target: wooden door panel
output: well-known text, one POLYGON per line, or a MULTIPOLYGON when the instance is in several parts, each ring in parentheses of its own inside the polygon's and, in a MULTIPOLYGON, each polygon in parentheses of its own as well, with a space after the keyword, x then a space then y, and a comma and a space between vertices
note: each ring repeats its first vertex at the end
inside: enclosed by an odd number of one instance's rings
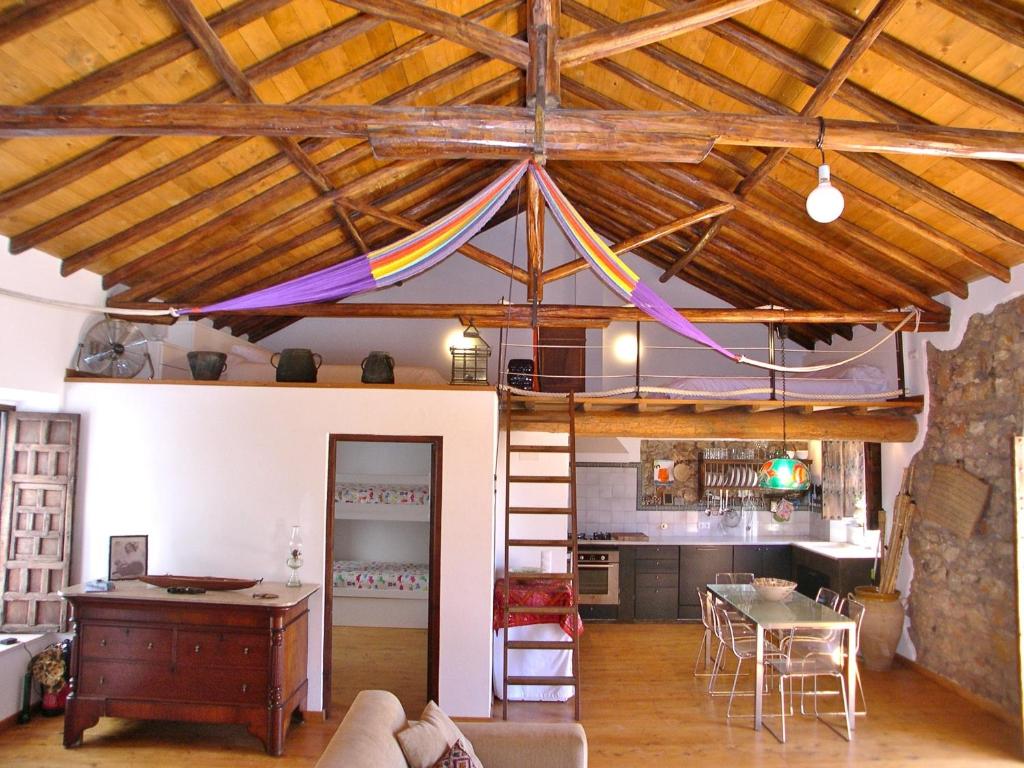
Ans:
POLYGON ((0 570, 0 631, 55 631, 64 629, 64 611, 58 591, 69 584, 71 522, 74 494, 79 418, 73 414, 39 414, 14 412, 8 414, 2 493, 0 497, 0 551, 3 555, 3 566, 0 570))

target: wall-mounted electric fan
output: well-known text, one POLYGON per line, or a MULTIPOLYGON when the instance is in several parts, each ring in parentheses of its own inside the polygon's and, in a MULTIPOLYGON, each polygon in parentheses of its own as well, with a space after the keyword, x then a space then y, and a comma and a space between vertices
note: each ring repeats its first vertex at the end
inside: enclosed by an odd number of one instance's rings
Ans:
POLYGON ((148 353, 147 340, 136 325, 125 320, 113 318, 107 318, 96 323, 88 329, 79 345, 76 366, 78 370, 97 375, 115 378, 134 378, 148 363, 150 370, 150 379, 154 376, 152 362, 148 353))

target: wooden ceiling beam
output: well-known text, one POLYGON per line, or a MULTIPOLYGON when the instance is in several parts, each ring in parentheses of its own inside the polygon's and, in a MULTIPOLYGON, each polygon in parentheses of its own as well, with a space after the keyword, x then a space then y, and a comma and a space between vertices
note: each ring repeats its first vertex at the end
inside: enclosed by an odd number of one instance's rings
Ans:
MULTIPOLYGON (((220 262, 238 253, 239 240, 231 228, 236 220, 242 221, 249 210, 267 207, 293 193, 296 181, 294 177, 286 180, 198 227, 118 268, 105 276, 105 280, 127 280, 142 275, 154 265, 159 269, 157 276, 182 276, 180 269, 185 269, 192 273, 198 268, 204 268, 212 262, 220 262), (230 230, 232 242, 216 245, 217 233, 230 230), (202 242, 206 244, 206 250, 197 256, 190 248, 202 242)), ((324 167, 332 173, 363 161, 370 156, 370 148, 365 143, 356 145, 324 162, 324 167)), ((412 169, 425 167, 422 163, 406 165, 400 170, 393 164, 361 178, 356 183, 379 180, 382 187, 388 180, 400 177, 412 169)), ((510 81, 519 82, 506 74, 468 92, 474 97, 486 98, 507 89, 510 81)), ((305 203, 302 212, 319 209, 344 198, 345 194, 325 193, 315 200, 305 203)), ((299 215, 294 208, 265 223, 268 228, 277 227, 299 215)), ((133 294, 153 296, 152 286, 147 278, 128 291, 133 294)), ((455 101, 461 101, 465 96, 460 96, 455 101)), ((268 230, 257 229, 264 234, 268 230)))
POLYGON ((527 85, 526 106, 535 105, 538 91, 542 94, 541 105, 543 109, 555 108, 560 105, 560 72, 556 57, 556 53, 559 37, 561 10, 561 0, 525 0, 527 7, 527 38, 530 48, 530 64, 527 70, 526 81, 527 85))
MULTIPOLYGON (((947 65, 888 35, 881 35, 876 42, 875 51, 893 63, 930 81, 949 93, 968 103, 997 114, 1019 120, 1024 118, 1024 102, 983 83, 947 65)), ((855 33, 860 24, 859 20, 839 9, 818 0, 781 0, 786 4, 818 22, 827 28, 849 38, 855 33)))
MULTIPOLYGON (((885 26, 902 7, 904 0, 880 0, 858 31, 848 42, 825 77, 820 81, 799 113, 802 116, 819 116, 827 103, 851 74, 854 66, 882 32, 885 26)), ((745 176, 733 190, 738 196, 745 197, 776 168, 782 163, 788 153, 788 148, 778 148, 769 153, 750 174, 745 176)), ((660 276, 659 281, 664 282, 698 256, 729 220, 729 214, 718 218, 708 227, 695 245, 660 276)), ((822 123, 822 141, 824 138, 824 123, 822 123)))
POLYGON ((973 0, 969 3, 965 3, 960 0, 930 0, 935 4, 975 25, 984 29, 997 37, 1018 47, 1024 48, 1024 10, 1020 6, 1010 7, 991 0, 973 0))
POLYGON ((0 14, 0 45, 41 28, 47 24, 92 2, 92 0, 24 0, 8 7, 0 14))
MULTIPOLYGON (((70 256, 63 262, 78 267, 88 264, 108 253, 150 236, 170 225, 230 197, 238 191, 254 184, 261 178, 284 167, 288 163, 283 156, 279 155, 268 159, 242 173, 182 202, 70 256)), ((251 199, 148 253, 139 256, 105 275, 105 281, 108 286, 130 279, 147 265, 143 264, 132 266, 135 262, 155 254, 150 260, 162 258, 197 243, 206 241, 213 230, 217 229, 226 221, 224 217, 234 212, 239 213, 257 208, 295 193, 304 184, 299 177, 290 177, 262 193, 263 197, 255 202, 251 199)), ((322 164, 331 173, 368 158, 372 154, 369 145, 359 144, 328 159, 322 164)), ((426 86, 405 91, 402 98, 414 98, 433 85, 442 73, 437 73, 426 86)), ((506 88, 508 78, 503 76, 487 84, 495 89, 506 88)), ((474 90, 474 96, 486 97, 492 93, 486 87, 474 90)), ((462 63, 458 62, 444 70, 462 71, 462 63)))
MULTIPOLYGON (((949 310, 945 306, 910 285, 894 281, 891 275, 857 258, 831 242, 828 246, 828 257, 835 265, 888 301, 890 305, 899 306, 909 304, 935 312, 949 310)), ((740 197, 678 167, 671 167, 663 164, 654 169, 668 184, 672 181, 687 182, 695 189, 722 202, 731 203, 745 215, 762 226, 773 229, 810 249, 821 248, 821 241, 802 227, 763 210, 740 197)))
MULTIPOLYGON (((718 259, 708 259, 701 270, 688 273, 684 279, 690 284, 736 307, 745 307, 761 303, 772 303, 782 306, 793 306, 792 301, 772 298, 783 296, 780 286, 770 286, 731 264, 719 263, 718 259)), ((577 208, 590 220, 600 221, 601 233, 608 238, 620 237, 638 222, 651 220, 632 212, 627 215, 621 206, 609 205, 607 197, 593 197, 588 202, 582 197, 588 193, 577 189, 577 208)), ((660 269, 673 260, 676 254, 665 241, 658 241, 634 250, 636 256, 660 269)), ((831 342, 830 326, 820 325, 811 326, 794 325, 795 341, 812 349, 817 340, 831 342)))
MULTIPOLYGON (((732 210, 732 205, 721 204, 703 209, 632 236, 610 246, 610 250, 617 254, 625 253, 700 222, 732 210)), ((543 274, 545 283, 558 281, 590 267, 586 259, 578 258, 546 270, 543 274)))
POLYGON ((463 17, 408 0, 335 0, 340 4, 423 31, 525 69, 530 61, 529 46, 523 41, 504 35, 481 24, 463 17))
MULTIPOLYGON (((848 183, 841 185, 850 197, 870 206, 874 212, 893 221, 934 242, 953 254, 969 261, 986 273, 1005 281, 1009 281, 1009 270, 1002 264, 872 195, 848 183)), ((726 77, 713 72, 662 46, 652 46, 641 50, 647 55, 699 82, 706 83, 744 104, 776 114, 793 114, 790 109, 726 77)), ((684 99, 613 62, 603 61, 596 65, 607 69, 620 78, 676 107, 700 109, 684 99)), ((805 61, 806 67, 796 67, 797 61, 785 54, 786 50, 767 40, 762 40, 758 43, 767 48, 771 55, 764 59, 810 84, 821 79, 812 79, 813 74, 824 75, 827 71, 805 61), (809 72, 807 67, 815 68, 809 72)), ((1018 173, 1020 183, 1011 184, 1014 189, 1024 184, 1024 172, 1012 164, 983 161, 968 161, 952 160, 972 170, 988 172, 993 168, 1005 169, 1015 180, 1018 173)), ((814 178, 817 168, 790 154, 784 162, 810 174, 809 178, 814 178)), ((847 160, 866 168, 867 156, 858 154, 843 154, 847 160)), ((758 47, 727 38, 732 42, 758 56, 758 47)), ((911 116, 890 104, 895 112, 887 115, 896 119, 911 116)), ((851 84, 847 82, 839 91, 839 99, 844 100, 851 84)), ((730 22, 725 25, 717 25, 710 30, 720 34, 723 27, 739 26, 730 22)), ((590 13, 587 22, 600 23, 600 18, 590 13)), ((713 151, 710 157, 727 157, 722 152, 713 151)))
MULTIPOLYGON (((583 92, 587 93, 590 98, 601 102, 605 107, 618 103, 606 96, 596 94, 590 90, 582 87, 570 80, 566 78, 565 87, 574 93, 583 92)), ((845 260, 859 263, 860 259, 853 254, 840 250, 838 251, 845 260)), ((799 223, 793 222, 785 222, 788 227, 804 232, 801 227, 806 223, 801 220, 799 223)), ((911 264, 917 261, 911 254, 902 253, 903 260, 911 264)), ((845 225, 839 228, 844 231, 855 232, 851 224, 849 227, 845 225)), ((707 184, 702 194, 708 195, 708 185, 711 182, 701 182, 707 184)), ((873 242, 870 238, 860 237, 861 241, 873 242)), ((732 195, 735 200, 743 200, 738 196, 732 195)), ((770 221, 766 225, 769 229, 773 227, 770 221)), ((782 222, 779 222, 774 228, 782 227, 782 222)), ((872 285, 876 286, 880 285, 877 279, 872 285)), ((716 157, 727 157, 716 152, 716 157)), ((726 202, 734 203, 733 198, 728 201, 721 201, 726 202)), ((811 236, 805 236, 804 244, 808 243, 806 238, 811 236)), ((891 247, 886 251, 894 252, 891 247)), ((814 262, 814 259, 809 259, 810 264, 814 262)), ((765 220, 763 216, 761 220, 763 224, 765 220)), ((900 254, 896 254, 898 258, 900 254)))
MULTIPOLYGON (((733 21, 729 21, 710 28, 717 35, 808 84, 820 81, 826 70, 733 21)), ((877 118, 921 124, 931 123, 847 81, 840 89, 837 96, 838 100, 877 118)), ((967 169, 980 173, 1014 190, 1024 187, 1024 170, 1013 164, 980 160, 967 161, 953 159, 967 169)), ((980 224, 979 210, 954 195, 935 188, 930 190, 929 203, 942 210, 986 231, 988 226, 980 224)), ((1006 282, 1010 279, 1008 267, 948 236, 941 236, 948 247, 986 273, 1006 282)), ((843 153, 845 158, 897 186, 903 186, 900 166, 883 158, 873 158, 863 154, 843 153)), ((789 109, 737 83, 728 86, 718 85, 719 89, 741 102, 779 114, 790 114, 789 109)), ((904 213, 901 222, 918 230, 933 228, 904 213)), ((860 189, 861 196, 869 195, 874 209, 881 211, 891 207, 860 189)), ((786 162, 808 165, 790 156, 786 162)), ((845 184, 844 189, 851 190, 851 185, 845 184)))
MULTIPOLYGON (((468 316, 500 320, 509 315, 520 322, 528 322, 533 308, 528 304, 320 303, 319 303, 257 309, 207 313, 206 316, 222 315, 270 317, 379 318, 455 318, 468 316)), ((696 323, 732 324, 769 323, 804 324, 858 324, 873 323, 889 325, 897 324, 906 318, 906 313, 897 311, 851 312, 833 312, 746 308, 729 309, 677 308, 677 312, 696 323)), ((648 315, 632 306, 574 305, 545 304, 537 307, 538 315, 553 325, 559 319, 593 320, 600 321, 657 322, 648 315)), ((168 308, 172 306, 164 302, 122 302, 113 297, 107 304, 117 309, 168 308)), ((930 332, 946 324, 946 320, 933 316, 924 316, 920 332, 930 332)))
POLYGON ((575 67, 588 62, 622 53, 716 23, 732 16, 752 9, 764 4, 767 0, 692 0, 682 10, 658 12, 635 20, 618 24, 608 30, 597 30, 560 41, 556 54, 559 65, 563 68, 575 67))
MULTIPOLYGON (((136 150, 151 140, 147 137, 130 137, 111 140, 26 181, 0 193, 0 211, 21 207, 66 186, 128 153, 136 150)), ((284 71, 306 59, 338 45, 355 36, 367 33, 384 21, 360 14, 314 37, 295 44, 245 70, 246 77, 257 82, 284 71)), ((415 55, 440 39, 431 35, 421 35, 365 64, 359 66, 305 94, 297 103, 327 99, 347 89, 352 88, 415 55)), ((218 34, 225 34, 282 4, 282 0, 254 0, 241 5, 257 13, 253 16, 234 12, 237 6, 210 20, 218 34)), ((519 0, 493 0, 465 17, 479 20, 504 11, 518 4, 519 0)), ((217 84, 191 99, 196 102, 221 99, 229 93, 225 84, 217 84)), ((195 49, 186 36, 180 35, 186 49, 175 53, 174 59, 195 49)), ((162 62, 138 62, 139 71, 162 62)), ((86 95, 75 92, 73 101, 87 101, 86 95)))
MULTIPOLYGON (((164 2, 189 36, 205 56, 215 71, 227 84, 233 95, 242 103, 263 103, 253 85, 229 54, 216 33, 191 0, 164 0, 164 2)), ((334 184, 293 137, 273 138, 274 143, 299 171, 306 176, 319 193, 335 191, 334 184)), ((358 247, 365 251, 365 244, 343 208, 336 201, 332 208, 335 215, 358 247)))
MULTIPOLYGON (((806 278, 812 281, 819 291, 832 290, 851 306, 872 307, 885 306, 886 302, 879 296, 867 290, 845 275, 841 281, 836 271, 828 270, 818 263, 820 248, 808 249, 803 245, 790 240, 777 241, 779 234, 755 224, 757 231, 751 235, 747 247, 752 248, 763 258, 772 259, 777 252, 801 257, 800 263, 806 278)), ((666 184, 664 179, 652 176, 649 168, 625 165, 613 169, 605 167, 604 173, 614 175, 622 172, 645 184, 651 185, 656 194, 669 197, 690 209, 707 207, 705 200, 685 195, 681 191, 687 187, 678 183, 666 184)), ((615 101, 567 78, 565 82, 566 91, 584 102, 604 106, 615 105, 615 101)), ((732 227, 746 233, 748 225, 740 219, 732 227)))
MULTIPOLYGON (((813 88, 820 81, 826 70, 814 62, 734 21, 730 20, 710 27, 709 31, 796 78, 813 88)), ((873 119, 892 122, 928 125, 932 122, 901 107, 854 83, 847 81, 837 95, 837 100, 854 108, 873 119)), ((1024 169, 1014 164, 982 160, 963 161, 951 160, 1012 190, 1024 187, 1024 169)), ((857 155, 845 155, 852 162, 857 162, 857 155)))
MULTIPOLYGON (((372 105, 248 104, 142 104, 138 105, 0 106, 0 135, 22 137, 120 135, 212 135, 348 137, 397 136, 413 147, 438 145, 437 158, 473 158, 477 149, 488 157, 525 158, 534 153, 532 115, 516 107, 397 107, 372 105), (499 155, 491 148, 502 143, 507 149, 499 155)), ((545 154, 579 160, 607 156, 609 142, 630 141, 617 154, 643 160, 664 154, 660 147, 665 142, 698 142, 708 135, 719 145, 803 148, 817 147, 819 129, 818 120, 798 117, 720 113, 682 113, 633 111, 600 113, 559 109, 548 112, 545 154)), ((1008 162, 1024 162, 1024 134, 1019 132, 934 126, 888 124, 832 119, 827 128, 825 150, 992 159, 1008 162)))
MULTIPOLYGON (((844 245, 854 244, 866 254, 880 261, 887 261, 914 277, 916 285, 934 294, 948 291, 962 298, 966 298, 968 291, 966 282, 869 231, 848 220, 841 219, 829 224, 829 234, 838 236, 838 242, 844 245)), ((795 224, 803 224, 804 197, 784 184, 768 178, 762 186, 763 195, 762 204, 769 208, 781 203, 778 207, 778 215, 784 215, 795 224)), ((749 166, 732 155, 719 153, 714 156, 714 161, 748 178, 749 166)))
MULTIPOLYGON (((717 268, 712 268, 726 279, 734 280, 737 273, 746 275, 744 291, 740 292, 740 303, 773 304, 795 308, 816 309, 822 308, 843 311, 851 309, 853 305, 832 300, 825 287, 820 284, 812 285, 794 277, 791 270, 773 269, 770 259, 762 259, 766 263, 763 268, 755 263, 748 271, 745 261, 729 264, 724 272, 717 268), (772 277, 770 283, 764 277, 772 277)), ((649 198, 655 200, 645 212, 648 216, 661 210, 670 211, 679 206, 677 195, 664 194, 643 177, 631 175, 619 169, 604 167, 601 172, 588 174, 584 178, 570 167, 558 167, 559 180, 576 177, 573 186, 577 195, 593 195, 596 200, 616 200, 615 206, 605 206, 594 220, 601 221, 608 217, 615 217, 617 210, 623 206, 634 208, 633 200, 645 201, 649 198), (623 196, 620 190, 629 190, 628 198, 623 196), (604 178, 607 174, 608 180, 605 185, 604 178)), ((703 274, 703 270, 690 269, 685 280, 693 282, 703 274)), ((659 266, 674 261, 677 252, 670 252, 657 262, 659 266)), ((719 283, 716 279, 709 292, 724 298, 717 290, 719 283)), ((684 241, 678 246, 681 250, 690 244, 684 241)), ((728 256, 731 260, 735 254, 729 252, 728 256)), ((762 244, 771 240, 762 240, 762 244)))
MULTIPOLYGON (((0 193, 0 212, 22 207, 63 188, 121 157, 142 147, 152 139, 146 136, 112 139, 0 193)), ((247 69, 246 76, 257 82, 273 76, 354 36, 368 32, 381 21, 365 16, 358 16, 326 31, 315 37, 296 44, 247 69)), ((251 3, 240 4, 210 20, 211 25, 220 34, 226 34, 284 3, 280 0, 257 0, 251 3)), ((111 88, 128 82, 141 73, 163 65, 195 50, 194 46, 185 34, 168 39, 176 42, 165 57, 135 62, 121 71, 109 73, 111 88)), ((57 100, 64 89, 36 103, 55 104, 87 101, 108 90, 99 87, 109 79, 102 76, 96 86, 67 93, 68 102, 57 100)), ((229 95, 227 85, 218 83, 188 100, 197 103, 220 100, 229 95)), ((151 47, 158 50, 164 43, 151 47)))
MULTIPOLYGON (((312 256, 293 263, 286 268, 275 273, 243 284, 236 284, 228 291, 223 291, 223 282, 231 277, 231 271, 222 271, 220 283, 202 304, 210 303, 257 290, 292 279, 340 262, 357 255, 349 246, 343 244, 322 251, 312 256)), ((426 195, 422 199, 403 212, 410 217, 429 216, 433 218, 445 215, 449 206, 440 205, 437 198, 426 195)), ((365 235, 370 242, 390 242, 401 235, 403 229, 389 223, 378 223, 367 228, 365 235)), ((465 186, 465 180, 449 185, 453 191, 465 197, 471 196, 493 179, 481 179, 474 185, 465 186)), ((381 206, 386 206, 407 196, 407 191, 419 183, 419 178, 414 183, 391 192, 376 201, 381 206)), ((197 297, 195 290, 188 292, 188 303, 192 304, 197 297)))

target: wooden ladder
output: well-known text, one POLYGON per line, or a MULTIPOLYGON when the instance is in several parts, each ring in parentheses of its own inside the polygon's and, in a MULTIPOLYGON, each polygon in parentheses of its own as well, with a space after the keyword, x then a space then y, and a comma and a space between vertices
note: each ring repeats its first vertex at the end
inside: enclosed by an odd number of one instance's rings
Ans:
POLYGON ((506 394, 504 403, 506 416, 505 525, 504 557, 506 577, 504 583, 502 717, 507 721, 508 685, 539 685, 572 686, 574 690, 575 720, 580 720, 580 658, 579 633, 574 631, 572 640, 556 641, 509 641, 509 626, 512 614, 549 614, 577 616, 579 604, 579 579, 577 538, 574 398, 571 393, 567 399, 554 401, 525 396, 518 397, 506 394), (552 580, 568 584, 572 593, 569 606, 534 607, 510 605, 510 582, 509 575, 510 551, 522 547, 563 547, 567 549, 566 566, 556 573, 522 573, 515 576, 516 580, 552 580), (509 674, 508 651, 527 650, 571 651, 572 676, 518 676, 509 674), (567 442, 563 445, 537 445, 512 442, 512 434, 516 427, 528 421, 521 416, 542 401, 545 415, 551 413, 551 420, 567 421, 567 442), (550 515, 566 517, 565 538, 510 538, 512 518, 524 515, 550 515), (564 485, 567 489, 567 505, 555 507, 511 506, 511 491, 515 486, 538 483, 564 485), (511 475, 511 454, 566 454, 568 458, 568 475, 511 475), (526 410, 517 410, 518 405, 526 406, 526 410))

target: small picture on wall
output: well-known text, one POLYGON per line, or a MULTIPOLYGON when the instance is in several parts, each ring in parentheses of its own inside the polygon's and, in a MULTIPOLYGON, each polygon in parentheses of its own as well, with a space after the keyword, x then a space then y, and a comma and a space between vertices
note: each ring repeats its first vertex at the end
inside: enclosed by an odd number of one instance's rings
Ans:
POLYGON ((148 562, 148 535, 136 535, 134 536, 110 536, 109 565, 109 581, 134 579, 147 574, 148 562))

